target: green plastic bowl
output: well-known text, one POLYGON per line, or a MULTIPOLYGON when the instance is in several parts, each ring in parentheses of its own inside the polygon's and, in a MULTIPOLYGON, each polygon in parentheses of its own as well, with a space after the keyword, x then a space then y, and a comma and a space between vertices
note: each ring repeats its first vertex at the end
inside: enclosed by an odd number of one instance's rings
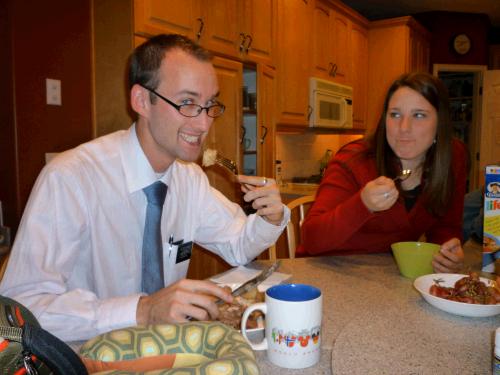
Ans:
POLYGON ((432 260, 434 254, 438 253, 440 249, 440 245, 424 242, 399 242, 391 245, 392 251, 401 274, 408 278, 414 279, 420 276, 433 273, 432 260))

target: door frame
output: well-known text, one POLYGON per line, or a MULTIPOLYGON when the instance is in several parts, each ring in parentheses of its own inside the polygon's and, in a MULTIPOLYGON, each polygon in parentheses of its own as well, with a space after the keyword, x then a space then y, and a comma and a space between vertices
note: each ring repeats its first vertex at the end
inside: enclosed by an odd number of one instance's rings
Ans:
POLYGON ((439 72, 455 72, 474 73, 473 113, 472 118, 469 146, 468 144, 471 157, 470 163, 469 182, 469 191, 472 191, 480 187, 482 183, 481 176, 480 160, 478 160, 481 143, 481 130, 482 108, 482 98, 481 91, 483 83, 484 72, 489 68, 485 65, 471 65, 449 64, 433 64, 433 75, 438 77, 439 72))

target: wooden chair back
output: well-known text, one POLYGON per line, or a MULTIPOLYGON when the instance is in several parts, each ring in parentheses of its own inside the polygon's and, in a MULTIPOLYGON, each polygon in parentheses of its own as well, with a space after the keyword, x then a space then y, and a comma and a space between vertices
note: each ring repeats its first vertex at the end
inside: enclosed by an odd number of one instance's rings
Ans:
MULTIPOLYGON (((295 251, 297 246, 297 242, 296 229, 300 230, 300 228, 304 220, 307 210, 306 212, 307 207, 313 203, 315 199, 315 195, 310 195, 298 198, 288 203, 287 205, 291 211, 291 217, 289 222, 286 228, 286 235, 288 251, 289 258, 295 258, 295 251)), ((269 248, 269 259, 275 260, 277 256, 276 248, 276 244, 275 244, 269 248)))

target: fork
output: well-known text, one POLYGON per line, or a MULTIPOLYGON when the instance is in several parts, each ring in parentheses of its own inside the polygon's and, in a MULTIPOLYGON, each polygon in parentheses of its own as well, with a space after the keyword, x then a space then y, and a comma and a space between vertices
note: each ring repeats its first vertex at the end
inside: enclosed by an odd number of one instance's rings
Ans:
POLYGON ((226 168, 235 175, 238 175, 238 168, 235 162, 234 161, 230 159, 225 157, 218 152, 217 153, 215 163, 221 166, 226 168))
POLYGON ((393 179, 394 183, 395 182, 399 180, 402 181, 406 180, 411 174, 413 172, 409 169, 403 169, 399 175, 394 178, 393 179))

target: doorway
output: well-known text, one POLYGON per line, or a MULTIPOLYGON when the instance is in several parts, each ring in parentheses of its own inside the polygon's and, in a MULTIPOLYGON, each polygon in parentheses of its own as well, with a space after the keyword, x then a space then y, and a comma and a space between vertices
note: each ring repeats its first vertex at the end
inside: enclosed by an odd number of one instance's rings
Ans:
POLYGON ((480 162, 482 99, 481 94, 484 71, 488 68, 482 65, 458 65, 434 64, 433 69, 433 74, 441 79, 448 88, 450 100, 450 119, 452 123, 455 136, 466 144, 469 151, 470 161, 470 169, 467 181, 467 191, 472 191, 483 185, 480 162))

